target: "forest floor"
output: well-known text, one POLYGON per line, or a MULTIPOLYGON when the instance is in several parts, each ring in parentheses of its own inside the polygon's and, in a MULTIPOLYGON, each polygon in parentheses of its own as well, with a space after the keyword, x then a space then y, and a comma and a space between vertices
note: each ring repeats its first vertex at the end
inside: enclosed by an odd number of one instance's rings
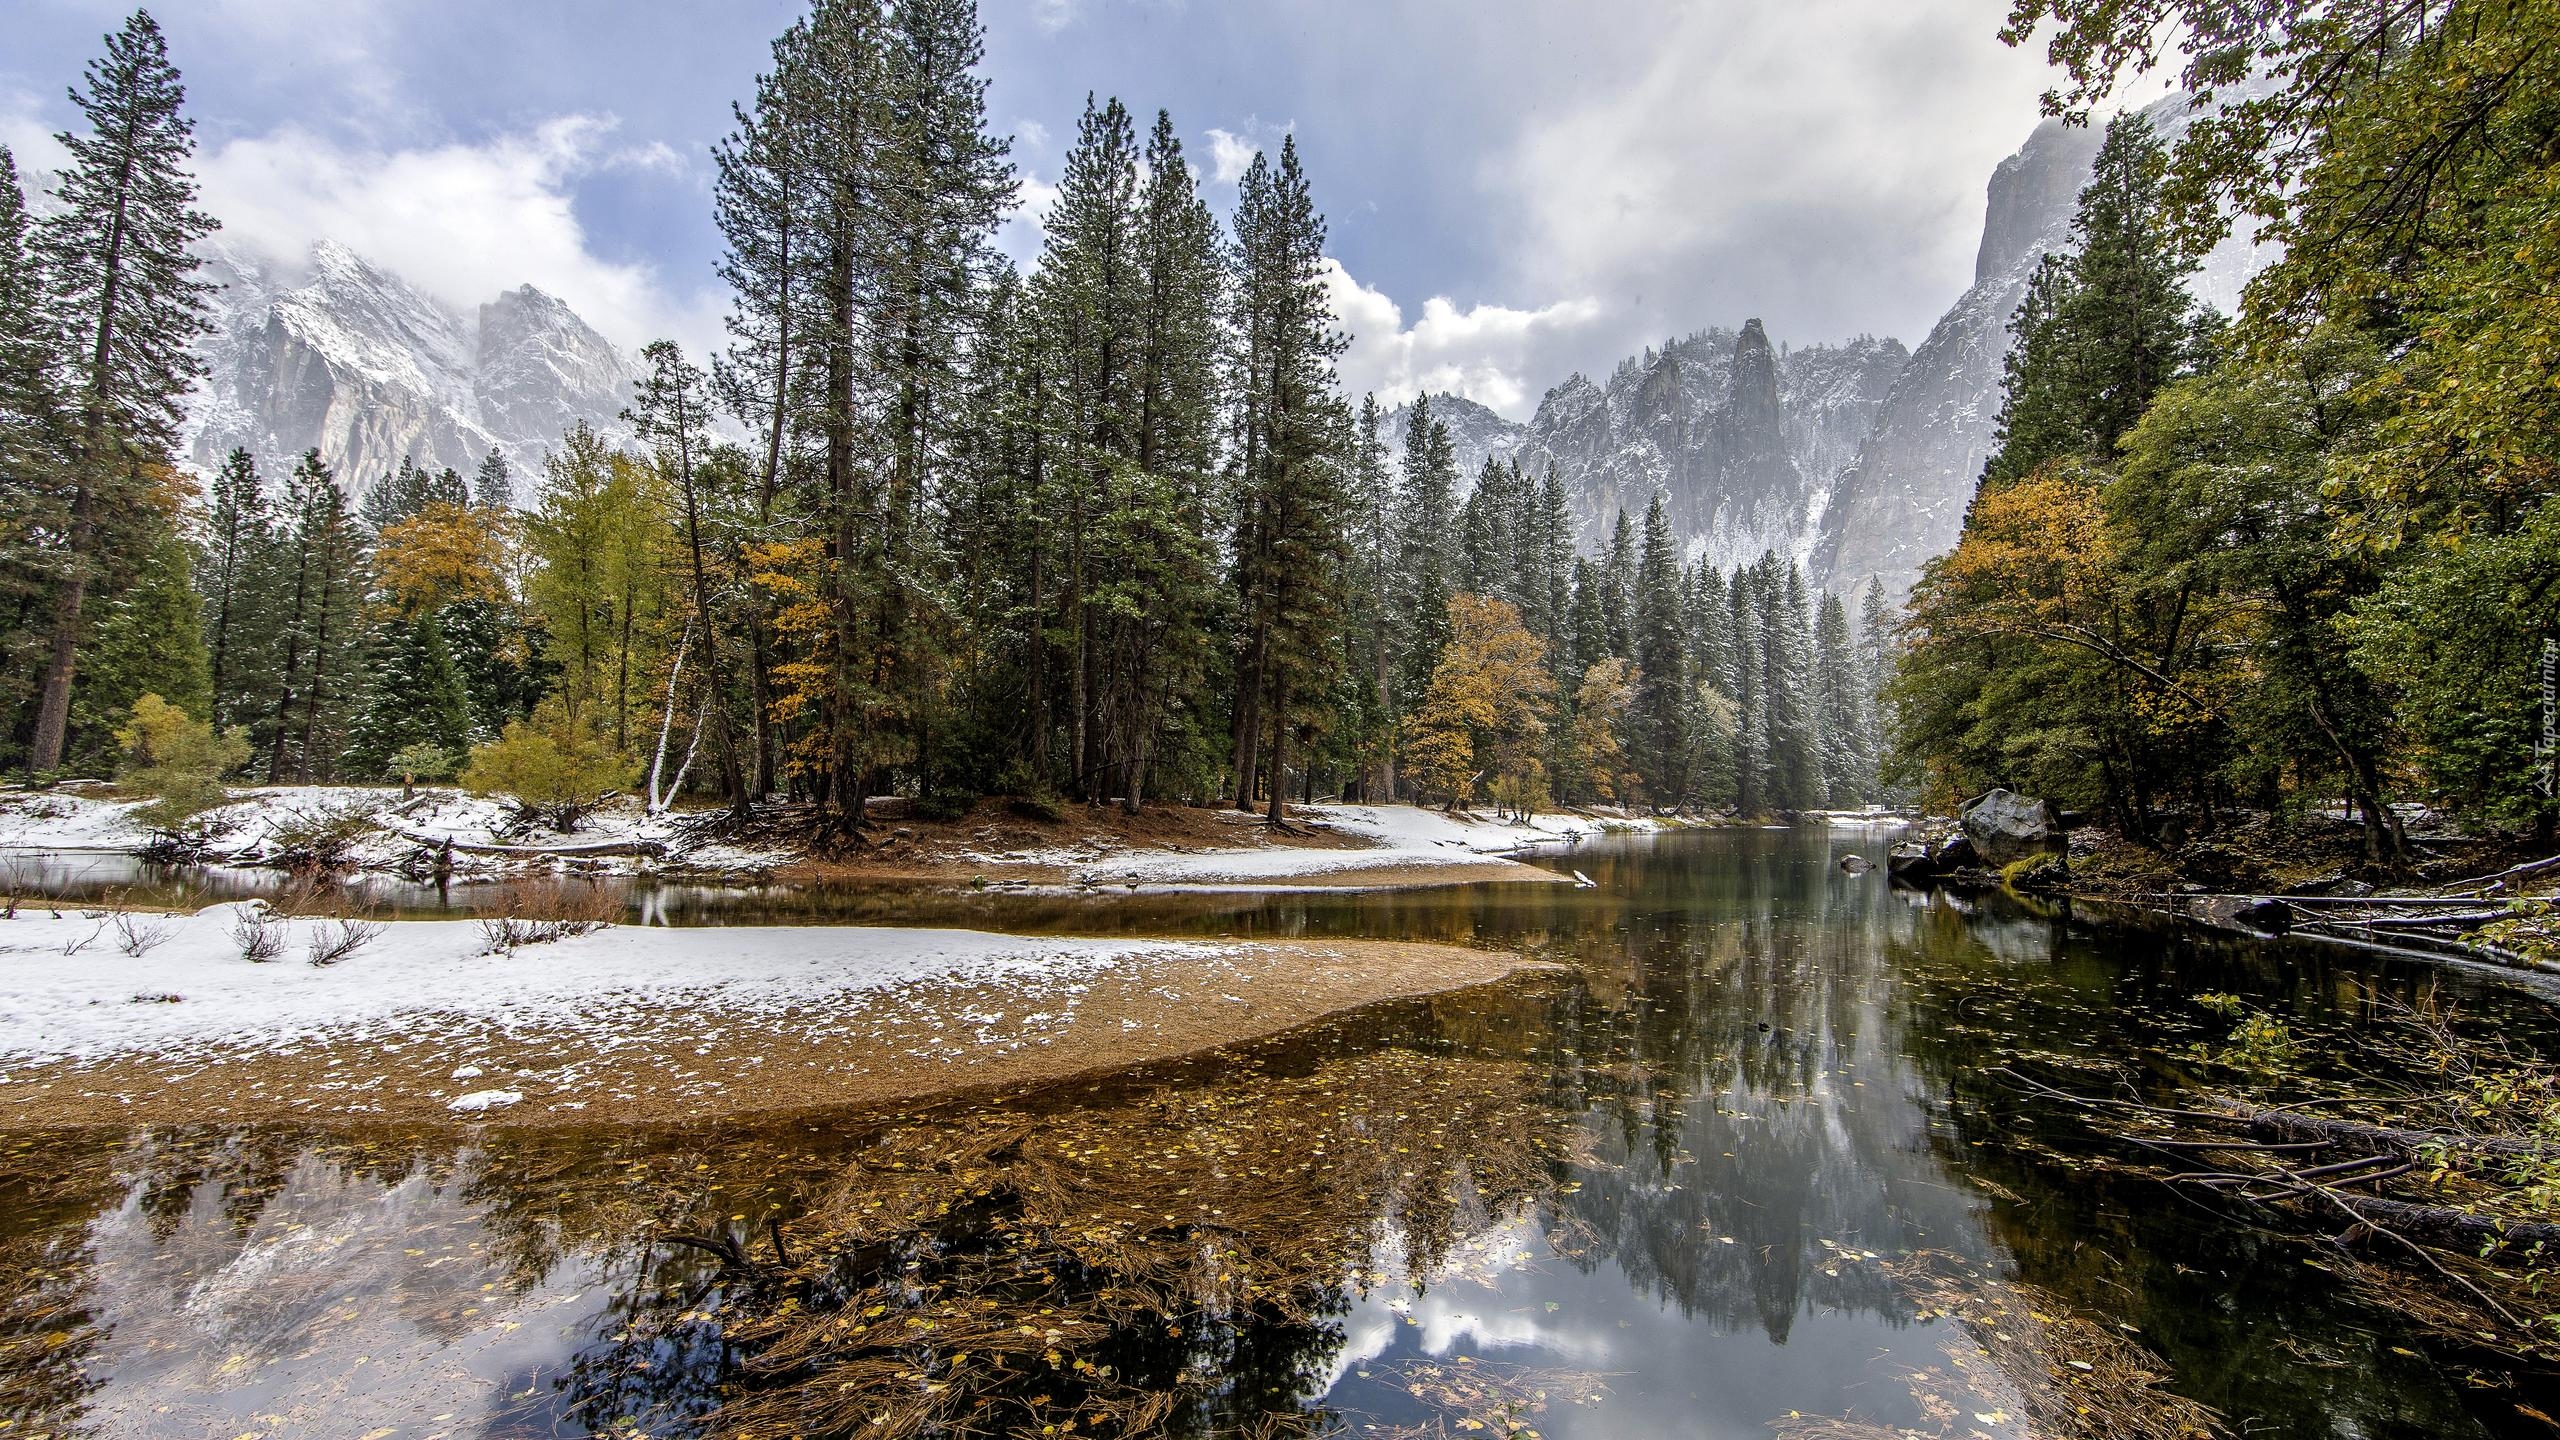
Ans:
POLYGON ((0 923, 0 1125, 151 1124, 277 1119, 488 1120, 527 1125, 669 1121, 895 1101, 1121 1068, 1260 1038, 1366 1005, 1490 984, 1545 967, 1502 953, 1431 944, 1351 941, 1264 943, 1091 940, 877 927, 587 928, 546 938, 521 926, 507 946, 495 921, 354 921, 354 947, 332 960, 351 922, 327 916, 281 917, 255 901, 172 915, 21 907, 0 923), (270 935, 271 959, 249 959, 250 939, 270 935))
POLYGON ((2550 853, 2517 837, 2470 834, 2424 812, 2414 812, 2403 820, 2411 854, 2397 873, 2376 868, 2367 859, 2361 825, 2330 814, 2281 825, 2265 814, 2252 814, 2210 836, 2175 847, 2145 846, 2103 828, 2088 827, 2071 831, 2069 892, 2082 898, 2134 901, 2189 889, 2230 895, 2349 896, 2380 890, 2407 890, 2454 884, 2550 853))
MULTIPOLYGON (((1650 830, 1668 822, 1610 811, 1544 814, 1526 822, 1406 806, 1292 806, 1285 830, 1233 810, 1156 803, 1131 816, 1114 806, 1066 804, 1048 808, 988 798, 957 817, 927 820, 903 799, 880 802, 859 844, 813 847, 810 816, 788 809, 761 813, 742 833, 724 833, 709 812, 649 812, 627 797, 602 804, 571 833, 526 824, 512 804, 447 788, 288 786, 236 790, 231 801, 188 822, 190 853, 205 863, 430 878, 441 863, 455 879, 489 879, 552 872, 794 882, 845 881, 993 888, 1379 888, 1502 880, 1551 883, 1566 877, 1509 858, 1533 847, 1569 846, 1608 830, 1650 830)), ((135 817, 142 802, 91 785, 0 793, 0 870, 8 852, 145 854, 165 839, 135 817)))

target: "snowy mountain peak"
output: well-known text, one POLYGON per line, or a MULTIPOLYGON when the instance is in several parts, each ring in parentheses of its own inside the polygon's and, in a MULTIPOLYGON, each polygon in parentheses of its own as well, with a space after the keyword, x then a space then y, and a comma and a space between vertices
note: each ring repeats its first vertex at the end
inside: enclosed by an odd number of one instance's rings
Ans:
POLYGON ((467 472, 492 448, 502 446, 520 461, 543 454, 578 419, 615 436, 637 372, 633 363, 561 300, 529 285, 510 290, 466 316, 338 241, 321 240, 293 265, 216 243, 207 247, 206 277, 223 285, 211 309, 216 328, 198 344, 208 372, 192 403, 186 454, 197 467, 210 470, 233 448, 247 448, 269 474, 282 474, 304 450, 317 448, 350 492, 359 494, 406 459, 467 472))

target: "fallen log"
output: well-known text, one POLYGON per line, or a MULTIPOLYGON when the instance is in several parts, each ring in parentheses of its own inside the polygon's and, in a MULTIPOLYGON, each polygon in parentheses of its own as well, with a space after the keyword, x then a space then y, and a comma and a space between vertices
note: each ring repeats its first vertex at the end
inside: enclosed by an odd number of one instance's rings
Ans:
POLYGON ((2245 1116, 2245 1128, 2254 1139, 2281 1142, 2315 1141, 2347 1148, 2414 1158, 2429 1148, 2530 1156, 2560 1155, 2560 1149, 2540 1142, 2509 1137, 2477 1136, 2454 1132, 2397 1128, 2288 1111, 2265 1111, 2245 1116))
POLYGON ((2317 1187, 2321 1195, 2350 1214, 2403 1236, 2414 1235, 2473 1243, 2492 1238, 2514 1247, 2560 1242, 2560 1224, 2508 1220, 2452 1207, 2427 1205, 2344 1192, 2326 1186, 2317 1187))
POLYGON ((2207 898, 2256 901, 2270 901, 2305 910, 2333 908, 2337 909, 2454 908, 2478 906, 2481 902, 2479 896, 2465 895, 2428 896, 2396 894, 2356 896, 2216 896, 2207 898))
POLYGON ((431 850, 448 845, 455 851, 468 854, 520 858, 569 858, 631 856, 662 859, 667 853, 667 847, 661 842, 649 840, 609 840, 549 845, 523 845, 469 842, 421 835, 396 826, 386 826, 394 835, 431 850))
POLYGON ((2560 854, 2538 860, 2522 863, 2491 875, 2461 882, 2449 889, 2456 891, 2477 891, 2496 888, 2515 880, 2523 879, 2560 869, 2560 854))
POLYGON ((2512 918, 2512 912, 2504 910, 2487 910, 2438 915, 2327 918, 2321 923, 2338 924, 2352 924, 2366 929, 2385 930, 2422 929, 2433 927, 2470 928, 2512 918))

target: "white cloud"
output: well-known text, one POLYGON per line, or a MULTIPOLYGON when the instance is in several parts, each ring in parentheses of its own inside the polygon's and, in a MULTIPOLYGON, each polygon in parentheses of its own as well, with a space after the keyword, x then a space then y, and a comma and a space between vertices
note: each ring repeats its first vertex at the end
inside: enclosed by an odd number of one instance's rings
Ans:
POLYGON ((298 261, 316 240, 334 239, 436 297, 466 311, 510 288, 530 283, 564 300, 610 339, 628 348, 668 335, 699 352, 719 343, 721 300, 708 289, 688 296, 672 293, 653 266, 600 258, 574 212, 570 188, 578 178, 604 168, 684 169, 683 159, 664 145, 614 148, 611 117, 567 115, 482 143, 382 149, 332 140, 294 126, 221 144, 204 155, 200 167, 205 209, 223 219, 225 240, 287 263, 298 261))
POLYGON ((1427 391, 1457 393, 1515 419, 1526 419, 1545 387, 1562 376, 1568 354, 1586 344, 1591 332, 1610 318, 1610 309, 1593 298, 1572 298, 1529 310, 1482 303, 1462 309, 1446 296, 1425 300, 1420 318, 1408 328, 1401 307, 1383 292, 1364 286, 1337 261, 1326 259, 1326 281, 1335 314, 1352 339, 1338 367, 1343 387, 1350 396, 1375 393, 1382 404, 1395 405, 1427 391))
POLYGON ((2037 47, 2010 50, 1989 39, 2003 7, 1994 0, 1944 5, 1879 5, 1852 0, 1796 0, 1786 5, 1688 5, 1652 11, 1641 27, 1644 42, 1608 74, 1572 88, 1561 103, 1533 113, 1482 171, 1487 191, 1524 231, 1512 251, 1515 280, 1548 290, 1625 296, 1654 332, 1767 315, 1774 334, 1801 341, 1889 327, 1911 340, 1968 282, 1982 218, 1982 188, 1995 164, 2023 141, 2047 74, 2037 47))
POLYGON ((1211 128, 1204 133, 1210 145, 1211 179, 1220 184, 1232 184, 1239 180, 1247 170, 1258 149, 1254 142, 1242 136, 1223 129, 1211 128))
POLYGON ((10 148, 23 185, 33 190, 49 182, 50 174, 67 158, 51 127, 44 123, 35 96, 14 89, 0 92, 0 144, 10 148))
POLYGON ((995 247, 1025 273, 1034 268, 1043 250, 1046 235, 1045 221, 1059 194, 1057 186, 1025 171, 1019 177, 1016 207, 1000 224, 995 237, 995 247))

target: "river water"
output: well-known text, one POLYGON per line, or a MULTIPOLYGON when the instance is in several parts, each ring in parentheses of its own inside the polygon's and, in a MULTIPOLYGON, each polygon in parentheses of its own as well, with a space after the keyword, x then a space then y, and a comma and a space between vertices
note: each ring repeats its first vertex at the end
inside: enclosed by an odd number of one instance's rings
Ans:
MULTIPOLYGON (((903 922, 1059 932, 1415 938, 1513 948, 1565 968, 1522 985, 1385 1007, 1241 1052, 1038 1094, 928 1108, 650 1131, 242 1129, 0 1135, 0 1435, 408 1436, 695 1434, 715 1408, 759 1434, 1029 1433, 1617 1437, 2021 1436, 2053 1376, 2142 1360, 2239 1435, 2398 1437, 2551 1434, 2530 1412, 2560 1413, 2549 1380, 2483 1366, 2349 1288, 2321 1248, 2106 1166, 2111 1150, 2073 1111, 2032 1103, 1995 1073, 2012 1066, 2090 1093, 2195 1080, 2230 1023, 2193 997, 2229 993, 2281 1016, 2322 1067, 2388 1067, 2376 1043, 2406 1005, 2456 1006, 2472 1023, 2545 1033, 2549 1003, 2510 979, 2300 947, 2253 945, 1897 889, 1837 862, 1883 849, 1872 831, 1699 832, 1590 844, 1542 863, 1587 872, 1593 887, 1506 885, 1404 892, 1052 897, 635 889, 642 923, 903 922)), ((214 894, 245 880, 63 870, 51 882, 214 894)))

